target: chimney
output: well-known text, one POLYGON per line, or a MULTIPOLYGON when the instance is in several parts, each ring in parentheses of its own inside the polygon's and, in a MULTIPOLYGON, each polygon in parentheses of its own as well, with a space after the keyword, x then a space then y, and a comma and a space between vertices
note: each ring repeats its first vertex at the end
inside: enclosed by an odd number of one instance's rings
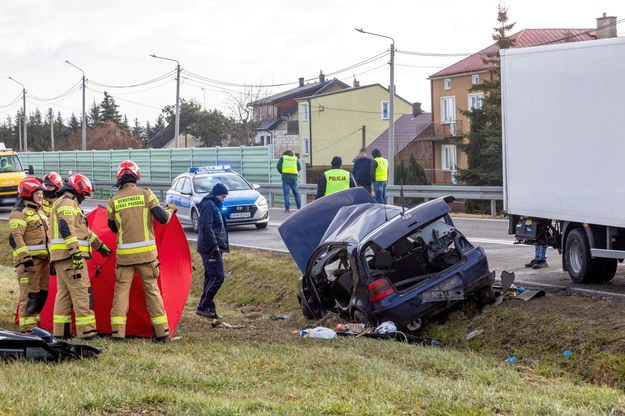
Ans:
POLYGON ((422 113, 421 104, 420 102, 416 102, 412 104, 412 113, 413 117, 415 117, 422 113))
POLYGON ((360 83, 354 76, 353 82, 353 86, 354 88, 359 87, 360 87, 360 83))
POLYGON ((325 81, 325 76, 322 71, 321 69, 320 71, 319 78, 319 82, 322 83, 326 82, 325 81))
POLYGON ((304 77, 300 77, 299 80, 299 87, 303 87, 304 85, 304 77))
POLYGON ((607 16, 604 12, 602 17, 595 19, 597 20, 597 24, 596 39, 603 39, 617 37, 617 16, 607 16))

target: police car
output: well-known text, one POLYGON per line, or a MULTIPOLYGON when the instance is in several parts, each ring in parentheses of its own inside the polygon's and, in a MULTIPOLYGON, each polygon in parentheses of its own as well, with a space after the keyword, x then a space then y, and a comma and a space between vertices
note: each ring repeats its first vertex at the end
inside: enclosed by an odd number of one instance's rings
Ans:
POLYGON ((228 196, 223 203, 223 213, 229 225, 254 225, 259 229, 267 228, 269 220, 269 213, 267 201, 257 190, 260 186, 251 184, 227 165, 217 166, 190 167, 187 172, 180 175, 174 180, 171 187, 167 192, 166 202, 175 204, 178 208, 177 213, 179 220, 184 224, 190 224, 197 233, 199 217, 199 205, 202 200, 212 189, 215 184, 220 183, 224 184, 229 191, 228 196))

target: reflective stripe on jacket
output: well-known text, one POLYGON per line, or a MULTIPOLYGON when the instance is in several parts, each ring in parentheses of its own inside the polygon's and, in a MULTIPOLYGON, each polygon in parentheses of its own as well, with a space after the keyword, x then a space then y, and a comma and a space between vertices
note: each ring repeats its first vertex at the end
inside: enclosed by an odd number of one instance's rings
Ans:
POLYGON ((69 192, 65 192, 62 196, 57 199, 53 205, 51 211, 49 236, 50 240, 50 257, 53 262, 69 258, 76 253, 81 253, 84 258, 91 258, 92 248, 99 249, 102 244, 101 240, 88 228, 88 224, 83 212, 80 208, 75 196, 69 192))
POLYGON ((48 220, 46 216, 36 204, 31 201, 25 200, 14 208, 9 217, 9 242, 13 251, 13 258, 14 266, 17 266, 34 257, 41 258, 49 258, 47 228, 48 230, 48 220))
MULTIPOLYGON (((151 190, 138 187, 135 183, 124 183, 118 192, 109 199, 107 210, 109 220, 114 221, 117 227, 117 265, 128 265, 148 263, 157 259, 157 248, 154 235, 153 220, 150 210, 161 205, 151 190)), ((164 211, 168 213, 168 221, 171 217, 171 213, 168 209, 164 211)))

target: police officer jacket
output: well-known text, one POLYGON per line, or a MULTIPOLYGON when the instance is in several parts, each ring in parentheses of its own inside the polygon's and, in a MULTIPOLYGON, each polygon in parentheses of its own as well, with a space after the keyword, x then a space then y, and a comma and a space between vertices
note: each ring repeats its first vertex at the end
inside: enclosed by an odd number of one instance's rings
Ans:
POLYGON ((117 193, 109 199, 107 210, 110 228, 117 233, 117 247, 116 256, 118 265, 131 265, 148 263, 157 259, 157 250, 154 233, 152 216, 165 225, 170 220, 173 213, 169 210, 161 208, 157 198, 150 189, 144 189, 131 182, 127 182, 122 185, 117 193))
POLYGON ((226 229, 227 223, 221 211, 222 203, 219 199, 209 194, 202 201, 200 205, 200 220, 198 230, 197 251, 200 253, 210 253, 218 249, 225 251, 229 251, 228 233, 226 229))
POLYGON ((48 222, 47 218, 38 205, 29 200, 25 200, 14 208, 9 217, 9 227, 10 229, 9 242, 13 250, 13 262, 15 267, 35 258, 49 258, 47 228, 48 230, 48 222))
MULTIPOLYGON (((326 195, 333 193, 334 189, 330 189, 331 192, 328 192, 328 187, 329 185, 326 173, 320 174, 317 187, 316 200, 326 195)), ((340 167, 332 167, 329 172, 336 172, 341 178, 345 177, 350 185, 345 188, 352 188, 357 186, 356 182, 353 176, 350 172, 340 169, 340 167)), ((332 188, 331 184, 329 188, 332 188)))
POLYGON ((73 193, 66 191, 57 199, 53 205, 50 220, 49 237, 50 241, 50 258, 52 262, 66 259, 77 253, 81 253, 84 258, 91 258, 92 247, 97 250, 102 246, 102 242, 95 233, 90 230, 84 213, 80 208, 76 197, 73 193))

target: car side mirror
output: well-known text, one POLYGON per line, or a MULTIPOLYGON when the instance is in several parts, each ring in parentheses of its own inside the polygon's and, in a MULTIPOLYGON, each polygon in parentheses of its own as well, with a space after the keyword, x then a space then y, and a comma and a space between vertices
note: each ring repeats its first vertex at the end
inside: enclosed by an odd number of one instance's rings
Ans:
POLYGON ((257 190, 261 188, 262 187, 258 184, 252 184, 252 188, 255 190, 257 190))
POLYGON ((29 165, 28 170, 25 172, 29 175, 34 175, 35 173, 35 169, 33 165, 29 165))

